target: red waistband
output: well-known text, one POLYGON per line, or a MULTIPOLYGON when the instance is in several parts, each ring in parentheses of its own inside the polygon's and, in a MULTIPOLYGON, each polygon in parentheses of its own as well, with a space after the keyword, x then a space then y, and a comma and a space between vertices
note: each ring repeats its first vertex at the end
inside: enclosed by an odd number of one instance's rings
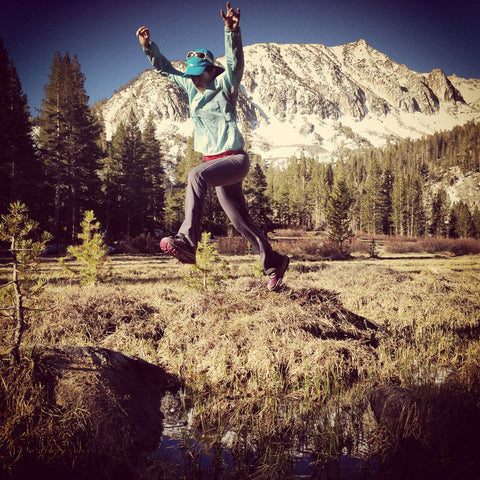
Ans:
POLYGON ((225 157, 237 154, 243 152, 243 150, 233 150, 229 151, 226 151, 218 154, 212 155, 204 155, 204 160, 207 161, 208 161, 225 157))

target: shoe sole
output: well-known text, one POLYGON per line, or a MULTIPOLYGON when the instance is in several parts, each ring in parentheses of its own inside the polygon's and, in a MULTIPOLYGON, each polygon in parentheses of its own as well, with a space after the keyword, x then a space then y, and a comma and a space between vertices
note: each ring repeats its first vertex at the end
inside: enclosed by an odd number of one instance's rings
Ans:
POLYGON ((166 254, 174 257, 182 263, 191 264, 196 264, 196 256, 190 252, 189 252, 178 247, 178 245, 175 245, 174 241, 169 239, 162 239, 160 243, 160 247, 162 251, 166 254))
POLYGON ((282 268, 279 275, 277 282, 272 287, 268 286, 269 291, 276 291, 279 289, 283 282, 283 278, 289 266, 290 261, 290 257, 286 256, 283 261, 282 268))

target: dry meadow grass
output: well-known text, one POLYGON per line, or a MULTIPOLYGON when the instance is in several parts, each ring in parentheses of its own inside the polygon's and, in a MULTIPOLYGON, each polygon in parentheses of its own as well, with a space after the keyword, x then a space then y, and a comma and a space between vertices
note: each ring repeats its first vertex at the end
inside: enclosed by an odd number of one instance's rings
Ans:
MULTIPOLYGON (((257 277, 258 259, 252 255, 224 257, 228 263, 228 279, 216 289, 194 290, 187 286, 184 277, 190 274, 191 267, 162 256, 113 256, 114 281, 93 287, 80 287, 76 281, 66 277, 55 259, 47 258, 42 264, 42 272, 49 280, 41 301, 44 306, 59 303, 57 308, 32 318, 24 340, 26 347, 41 344, 95 345, 117 350, 161 366, 184 383, 194 415, 194 431, 215 442, 229 431, 233 431, 266 457, 275 456, 265 446, 265 438, 278 443, 280 438, 301 439, 314 444, 317 462, 323 464, 345 452, 360 455, 362 449, 389 457, 396 440, 376 431, 367 399, 374 386, 402 386, 420 396, 444 388, 439 381, 448 376, 454 388, 477 396, 480 391, 480 254, 459 257, 424 255, 386 255, 376 260, 360 255, 348 261, 294 260, 280 292, 272 293, 266 291, 264 278, 257 277)), ((7 276, 6 265, 0 265, 0 284, 7 276)))

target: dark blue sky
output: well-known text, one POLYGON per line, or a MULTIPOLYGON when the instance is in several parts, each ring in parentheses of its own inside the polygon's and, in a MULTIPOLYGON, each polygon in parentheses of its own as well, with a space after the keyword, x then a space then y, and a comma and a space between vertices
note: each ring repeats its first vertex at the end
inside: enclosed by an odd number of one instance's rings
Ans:
MULTIPOLYGON (((211 49, 216 57, 224 54, 223 37, 223 23, 219 13, 221 8, 225 9, 225 2, 214 0, 147 0, 139 1, 109 0, 85 1, 69 0, 16 0, 2 5, 0 17, 0 36, 18 72, 24 91, 28 97, 31 113, 35 115, 44 96, 43 87, 47 83, 53 57, 57 49, 62 54, 77 55, 86 79, 85 86, 92 103, 104 97, 108 98, 118 89, 150 66, 142 52, 135 34, 137 27, 144 25, 150 27, 152 37, 159 45, 163 53, 172 60, 183 58, 188 50, 203 47, 211 49)), ((480 2, 476 0, 437 1, 429 0, 381 1, 375 0, 298 0, 286 2, 278 0, 240 0, 239 4, 233 1, 231 6, 242 8, 241 25, 244 45, 265 42, 296 43, 317 43, 332 46, 364 39, 372 46, 415 71, 427 72, 439 67, 448 75, 455 74, 467 78, 480 78, 480 2)))

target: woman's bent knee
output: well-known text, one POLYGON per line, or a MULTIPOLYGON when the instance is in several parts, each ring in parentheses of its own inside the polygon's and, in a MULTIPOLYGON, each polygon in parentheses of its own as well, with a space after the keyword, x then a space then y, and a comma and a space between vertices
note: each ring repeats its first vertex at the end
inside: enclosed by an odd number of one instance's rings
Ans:
POLYGON ((188 178, 188 182, 192 184, 204 183, 203 182, 202 171, 197 168, 193 168, 189 173, 188 178))

